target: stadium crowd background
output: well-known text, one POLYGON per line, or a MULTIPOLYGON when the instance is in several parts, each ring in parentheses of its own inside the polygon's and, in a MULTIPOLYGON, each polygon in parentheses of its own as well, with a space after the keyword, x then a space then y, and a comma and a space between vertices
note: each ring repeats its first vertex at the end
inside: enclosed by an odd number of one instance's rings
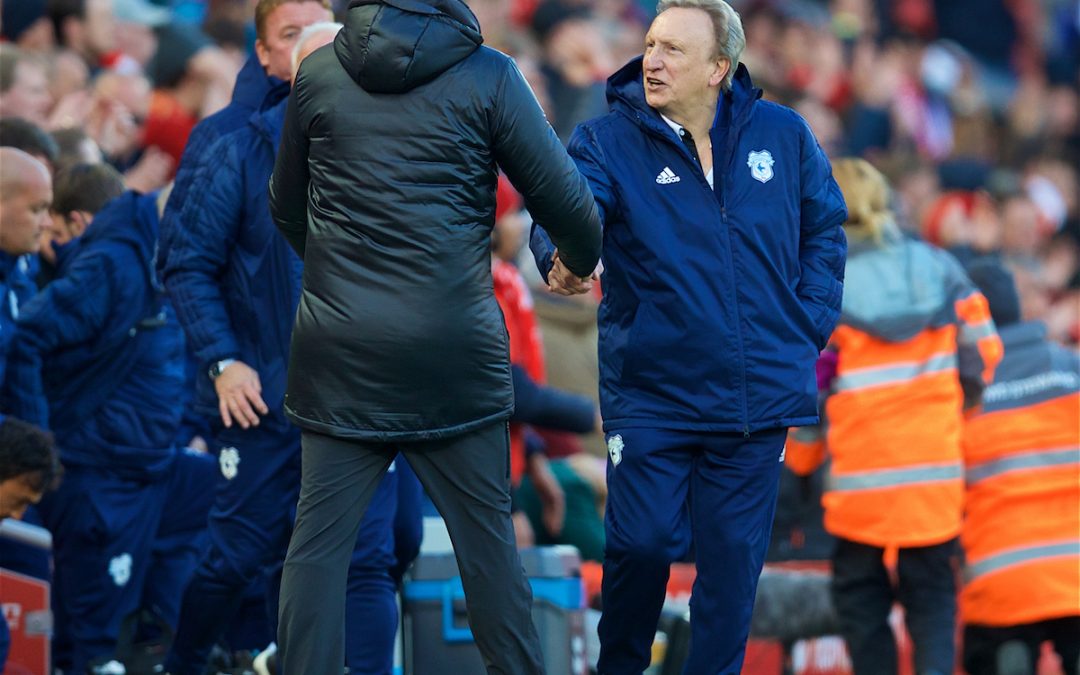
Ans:
MULTIPOLYGON (((1080 337, 1080 216, 1077 168, 1080 164, 1080 12, 1071 0, 745 0, 732 3, 743 15, 748 45, 743 59, 767 98, 792 106, 806 117, 829 156, 864 156, 884 172, 895 187, 902 227, 965 258, 983 253, 1001 256, 1018 276, 1025 317, 1045 320, 1052 338, 1074 345, 1080 337)), ((5 0, 3 7, 3 57, 0 61, 0 117, 25 119, 52 134, 58 147, 53 166, 98 157, 122 170, 129 186, 146 192, 164 186, 171 178, 192 126, 227 103, 234 78, 254 42, 251 0, 5 0)), ((557 132, 565 140, 578 122, 606 111, 605 78, 640 50, 653 9, 646 0, 473 0, 487 43, 516 57, 557 132)), ((31 133, 8 120, 4 136, 31 133)), ((340 14, 347 2, 334 0, 340 14)))
MULTIPOLYGON (((1051 339, 1074 348, 1080 340, 1080 9, 1074 0, 733 0, 746 25, 747 47, 743 60, 766 97, 797 109, 809 122, 829 157, 860 156, 877 166, 895 188, 893 207, 905 232, 952 251, 962 262, 987 255, 1000 260, 1016 275, 1024 319, 1044 321, 1051 339)), ((82 162, 107 162, 123 173, 127 187, 148 193, 169 185, 193 125, 228 102, 235 76, 253 48, 253 0, 2 0, 0 59, 0 144, 20 147, 46 160, 53 171, 82 162)), ((488 44, 515 56, 560 138, 567 140, 576 123, 606 112, 605 78, 640 51, 654 9, 648 0, 471 0, 488 44)), ((548 384, 596 398, 596 295, 567 299, 547 294, 529 262, 520 271, 532 282, 537 319, 543 336, 548 384)), ((583 439, 557 434, 546 438, 556 457, 584 446, 592 460, 575 457, 556 472, 572 500, 564 471, 581 478, 591 507, 602 504, 604 443, 598 432, 583 439)), ((500 195, 498 257, 517 260, 530 221, 511 192, 500 195)), ((586 557, 599 557, 599 509, 583 518, 567 503, 567 530, 580 526, 586 557)), ((64 218, 55 218, 41 255, 48 261, 51 242, 70 238, 64 218)), ((535 515, 536 540, 545 543, 541 515, 535 515)), ((333 0, 339 16, 348 0, 333 0)))

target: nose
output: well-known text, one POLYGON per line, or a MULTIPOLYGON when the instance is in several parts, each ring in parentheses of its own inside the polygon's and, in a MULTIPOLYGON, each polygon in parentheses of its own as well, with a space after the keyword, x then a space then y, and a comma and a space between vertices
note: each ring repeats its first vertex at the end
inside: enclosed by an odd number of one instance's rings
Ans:
POLYGON ((649 50, 644 54, 643 65, 646 71, 659 71, 663 66, 662 60, 659 56, 656 50, 649 50))

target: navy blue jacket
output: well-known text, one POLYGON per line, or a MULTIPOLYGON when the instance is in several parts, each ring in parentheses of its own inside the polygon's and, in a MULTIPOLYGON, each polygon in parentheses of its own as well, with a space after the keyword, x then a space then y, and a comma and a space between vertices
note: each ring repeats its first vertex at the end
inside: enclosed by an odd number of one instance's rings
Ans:
POLYGON ((179 228, 185 227, 186 223, 178 222, 197 169, 210 147, 221 137, 244 126, 253 113, 267 110, 284 100, 290 91, 288 83, 268 75, 256 56, 251 55, 237 76, 230 105, 200 121, 193 129, 186 144, 174 181, 174 185, 162 218, 161 229, 163 244, 179 228))
MULTIPOLYGON (((191 225, 181 217, 197 172, 211 146, 224 136, 245 126, 253 113, 266 110, 285 100, 289 91, 289 84, 268 74, 253 54, 247 61, 238 75, 230 104, 221 110, 199 122, 190 135, 174 180, 174 184, 161 223, 161 251, 172 249, 173 235, 188 229, 191 225)), ((205 433, 203 416, 210 415, 216 418, 218 414, 215 404, 212 410, 205 410, 203 406, 196 406, 199 410, 188 410, 185 415, 186 435, 190 437, 195 433, 205 433)), ((206 389, 205 377, 209 364, 199 361, 188 365, 189 390, 206 389)), ((165 275, 162 266, 167 256, 160 254, 158 262, 159 276, 165 275)))
POLYGON ((4 384, 7 356, 15 331, 16 322, 21 308, 38 291, 32 277, 31 256, 13 256, 0 252, 0 386, 4 384))
POLYGON ((185 225, 170 234, 169 246, 160 251, 163 279, 200 367, 196 374, 197 412, 217 416, 218 399, 208 373, 209 365, 224 358, 237 358, 256 370, 260 377, 263 399, 282 423, 286 368, 292 327, 299 298, 303 263, 280 234, 270 216, 267 190, 284 119, 285 101, 276 107, 252 114, 245 126, 218 139, 205 153, 178 221, 185 225))
POLYGON ((126 192, 101 209, 82 239, 74 258, 63 267, 63 273, 23 308, 11 348, 6 385, 13 415, 54 431, 65 466, 96 466, 134 477, 161 476, 173 458, 173 441, 180 421, 184 354, 183 334, 156 281, 153 266, 158 232, 157 195, 126 192))
MULTIPOLYGON (((602 300, 599 312, 601 407, 606 429, 639 426, 719 432, 742 432, 815 423, 818 418, 814 364, 839 318, 846 245, 842 227, 847 210, 828 161, 804 120, 788 108, 762 100, 743 65, 738 66, 731 89, 721 97, 711 133, 715 188, 711 189, 697 161, 659 114, 645 103, 640 56, 612 76, 607 86, 611 113, 578 126, 570 143, 570 153, 589 182, 604 222, 602 300)), ((550 251, 533 243, 541 271, 550 270, 550 251)))

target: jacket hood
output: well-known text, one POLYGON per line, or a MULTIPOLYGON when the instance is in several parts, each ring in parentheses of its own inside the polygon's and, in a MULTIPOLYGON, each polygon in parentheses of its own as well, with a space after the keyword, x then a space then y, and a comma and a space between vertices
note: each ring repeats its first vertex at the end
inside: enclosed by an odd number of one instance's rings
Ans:
MULTIPOLYGON (((663 130, 668 129, 657 111, 648 105, 645 96, 643 81, 643 56, 637 56, 609 77, 607 87, 607 98, 612 111, 620 111, 644 124, 663 130)), ((754 86, 747 68, 739 62, 730 90, 722 92, 721 103, 718 108, 714 126, 721 125, 726 126, 732 124, 738 126, 748 118, 753 106, 762 95, 762 90, 754 86)))
POLYGON ((403 93, 431 80, 472 54, 483 42, 478 21, 469 8, 459 0, 354 0, 349 7, 344 28, 334 40, 334 51, 339 61, 351 77, 366 91, 373 93, 403 93))
POLYGON ((904 342, 933 325, 940 325, 952 312, 952 300, 947 291, 950 281, 949 267, 942 262, 938 251, 920 243, 903 240, 895 244, 882 247, 860 246, 850 249, 846 266, 846 279, 842 304, 843 321, 866 333, 890 342, 904 342))
POLYGON ((287 98, 264 110, 253 112, 248 121, 262 137, 271 144, 275 153, 280 142, 284 125, 284 120, 288 102, 287 98))
POLYGON ((264 109, 276 103, 289 94, 289 83, 272 76, 268 75, 256 56, 252 55, 248 58, 237 77, 232 96, 233 104, 256 110, 264 109))
POLYGON ((148 277, 154 286, 158 286, 154 269, 159 229, 159 218, 157 208, 157 193, 140 194, 134 191, 128 191, 111 201, 96 215, 81 241, 80 250, 84 250, 100 241, 131 246, 136 250, 141 260, 148 261, 148 277))

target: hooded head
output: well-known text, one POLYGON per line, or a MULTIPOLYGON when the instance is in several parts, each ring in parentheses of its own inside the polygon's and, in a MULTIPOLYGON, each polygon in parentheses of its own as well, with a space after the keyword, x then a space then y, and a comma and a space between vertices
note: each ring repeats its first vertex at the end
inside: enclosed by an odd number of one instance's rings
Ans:
POLYGON ((459 0, 352 0, 345 22, 345 27, 334 41, 335 54, 348 73, 364 90, 374 93, 403 93, 432 80, 467 57, 482 44, 479 24, 470 9, 459 0))
POLYGON ((841 190, 847 206, 848 218, 843 227, 850 242, 865 242, 880 244, 884 241, 886 229, 893 220, 894 216, 889 206, 889 186, 884 176, 867 161, 857 158, 842 158, 833 163, 833 175, 841 190))
POLYGON ((1018 323, 1022 320, 1021 303, 1012 273, 999 261, 987 257, 976 260, 967 269, 969 277, 987 299, 993 321, 999 328, 1018 323))

